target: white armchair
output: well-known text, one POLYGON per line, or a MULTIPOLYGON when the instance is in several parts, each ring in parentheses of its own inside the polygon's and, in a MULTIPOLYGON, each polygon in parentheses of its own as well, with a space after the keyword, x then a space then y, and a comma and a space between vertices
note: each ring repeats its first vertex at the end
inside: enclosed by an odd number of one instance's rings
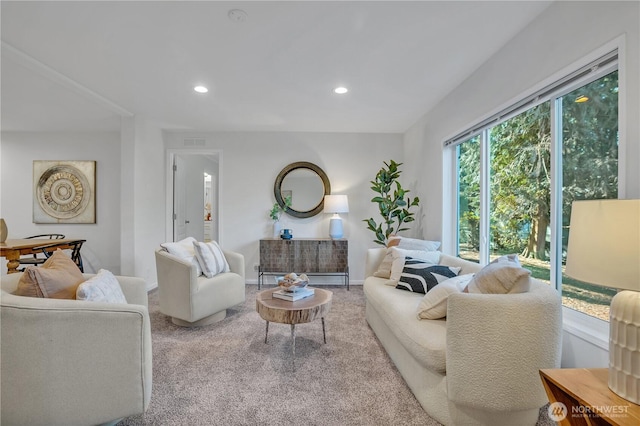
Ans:
POLYGON ((230 267, 230 272, 218 274, 211 278, 197 275, 195 264, 172 255, 165 250, 157 250, 155 254, 159 293, 160 311, 164 314, 171 317, 173 323, 180 326, 189 327, 207 325, 223 320, 226 316, 226 309, 244 302, 245 298, 244 258, 241 254, 222 250, 230 267))
POLYGON ((124 304, 26 297, 9 294, 16 289, 21 273, 1 277, 1 381, 2 423, 9 425, 81 425, 114 424, 123 417, 144 413, 150 401, 152 386, 152 357, 150 323, 147 307, 148 301, 144 279, 129 277, 117 277, 128 303, 124 304))

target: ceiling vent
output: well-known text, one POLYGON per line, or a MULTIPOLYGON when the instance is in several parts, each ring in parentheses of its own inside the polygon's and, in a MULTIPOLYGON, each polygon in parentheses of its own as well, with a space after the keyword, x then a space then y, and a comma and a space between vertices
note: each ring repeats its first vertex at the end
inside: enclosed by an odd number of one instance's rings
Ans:
POLYGON ((184 146, 187 147, 204 147, 205 145, 206 140, 203 138, 186 138, 182 141, 184 141, 184 146))

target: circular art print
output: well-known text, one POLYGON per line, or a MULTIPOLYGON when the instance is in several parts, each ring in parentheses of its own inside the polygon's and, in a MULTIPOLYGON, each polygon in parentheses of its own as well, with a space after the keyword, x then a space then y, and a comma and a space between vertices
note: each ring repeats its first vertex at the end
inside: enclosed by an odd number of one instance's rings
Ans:
POLYGON ((34 181, 35 185, 34 200, 34 223, 95 223, 95 161, 34 161, 34 181))

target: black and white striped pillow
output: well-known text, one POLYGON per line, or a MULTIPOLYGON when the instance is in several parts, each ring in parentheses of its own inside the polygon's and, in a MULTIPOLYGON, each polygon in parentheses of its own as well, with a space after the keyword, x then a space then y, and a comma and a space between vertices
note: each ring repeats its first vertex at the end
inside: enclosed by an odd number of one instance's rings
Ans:
POLYGON ((458 267, 452 267, 427 263, 418 259, 413 259, 408 257, 405 261, 405 265, 402 273, 396 288, 413 292, 425 294, 439 283, 458 275, 461 269, 458 267))

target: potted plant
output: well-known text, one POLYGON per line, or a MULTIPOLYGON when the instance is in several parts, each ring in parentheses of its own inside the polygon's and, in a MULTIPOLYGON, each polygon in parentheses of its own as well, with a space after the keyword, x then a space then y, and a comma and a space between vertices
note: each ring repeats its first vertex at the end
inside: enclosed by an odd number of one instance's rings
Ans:
POLYGON ((403 163, 396 163, 393 159, 388 163, 384 161, 385 167, 381 168, 376 175, 375 180, 371 181, 371 189, 378 194, 371 201, 378 204, 379 211, 381 216, 381 220, 378 224, 373 218, 365 219, 368 229, 375 233, 374 243, 386 246, 388 241, 389 237, 409 228, 401 226, 407 223, 414 221, 414 213, 410 211, 410 208, 419 206, 419 197, 412 198, 405 195, 411 191, 402 188, 401 184, 398 180, 401 173, 399 167, 403 163))
POLYGON ((283 208, 276 202, 273 206, 269 213, 269 217, 273 220, 273 237, 275 238, 280 236, 281 225, 279 221, 286 208, 291 206, 291 196, 289 196, 284 198, 285 204, 285 208, 283 208))

